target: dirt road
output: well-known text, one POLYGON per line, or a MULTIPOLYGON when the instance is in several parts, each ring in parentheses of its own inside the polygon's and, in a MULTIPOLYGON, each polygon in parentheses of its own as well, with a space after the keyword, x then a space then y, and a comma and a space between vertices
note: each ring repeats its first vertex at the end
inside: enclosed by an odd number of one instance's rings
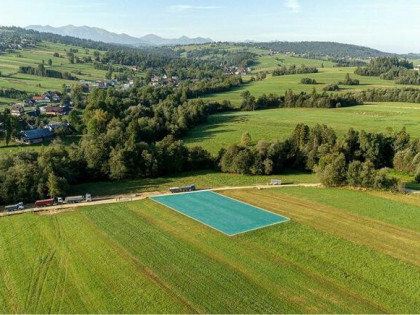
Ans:
MULTIPOLYGON (((172 194, 170 193, 163 193, 159 191, 155 191, 151 192, 147 192, 135 194, 118 195, 108 196, 104 196, 95 198, 90 202, 82 202, 74 204, 65 204, 53 206, 39 208, 33 207, 22 210, 9 212, 0 212, 0 217, 12 215, 16 215, 26 213, 38 213, 47 215, 49 214, 53 214, 64 211, 70 211, 74 210, 79 207, 94 205, 109 204, 116 203, 139 200, 145 199, 152 196, 161 195, 172 194)), ((231 190, 246 189, 254 189, 252 188, 261 189, 277 188, 290 187, 318 187, 322 185, 318 183, 312 184, 297 184, 275 185, 264 185, 242 186, 227 186, 208 189, 214 191, 231 190)))

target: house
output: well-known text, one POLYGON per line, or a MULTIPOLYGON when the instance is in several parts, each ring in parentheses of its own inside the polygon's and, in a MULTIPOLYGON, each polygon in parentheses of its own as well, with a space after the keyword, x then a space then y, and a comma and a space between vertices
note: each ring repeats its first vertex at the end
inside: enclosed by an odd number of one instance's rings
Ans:
POLYGON ((28 144, 40 143, 46 140, 50 140, 53 136, 53 134, 50 130, 46 128, 41 128, 43 129, 38 129, 22 131, 20 133, 19 141, 23 143, 28 144))
POLYGON ((12 104, 11 107, 11 115, 14 116, 19 117, 23 115, 25 111, 24 110, 24 106, 21 104, 12 104))
POLYGON ((243 68, 239 68, 235 73, 237 75, 246 75, 248 74, 247 69, 243 68))
POLYGON ((44 93, 43 96, 47 96, 51 101, 55 102, 59 102, 61 99, 61 93, 56 91, 52 92, 50 91, 48 91, 44 93))
POLYGON ((70 134, 74 131, 73 130, 70 124, 65 122, 49 122, 44 128, 48 129, 51 132, 55 134, 57 133, 62 134, 70 134))
POLYGON ((25 104, 25 106, 32 107, 35 105, 35 101, 34 101, 31 99, 26 99, 25 104))
POLYGON ((59 116, 68 115, 70 111, 69 107, 53 106, 46 106, 45 110, 45 114, 48 116, 59 116))
POLYGON ((51 102, 51 99, 46 95, 44 94, 40 96, 36 96, 32 97, 32 101, 36 103, 47 103, 51 102))
POLYGON ((97 81, 92 84, 93 87, 97 87, 102 89, 106 89, 107 88, 107 84, 103 81, 97 81))

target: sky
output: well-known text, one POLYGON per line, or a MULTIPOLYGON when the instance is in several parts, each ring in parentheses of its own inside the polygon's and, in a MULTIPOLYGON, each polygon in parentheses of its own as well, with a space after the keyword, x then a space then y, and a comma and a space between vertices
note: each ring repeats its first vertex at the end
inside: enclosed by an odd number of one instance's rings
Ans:
POLYGON ((65 0, 0 0, 0 8, 1 14, 0 25, 24 27, 31 24, 50 25, 56 27, 70 24, 80 26, 84 25, 98 27, 117 33, 124 33, 138 37, 152 33, 163 37, 172 38, 184 35, 191 37, 209 37, 217 41, 307 41, 333 41, 361 45, 396 53, 420 53, 420 0, 65 0))

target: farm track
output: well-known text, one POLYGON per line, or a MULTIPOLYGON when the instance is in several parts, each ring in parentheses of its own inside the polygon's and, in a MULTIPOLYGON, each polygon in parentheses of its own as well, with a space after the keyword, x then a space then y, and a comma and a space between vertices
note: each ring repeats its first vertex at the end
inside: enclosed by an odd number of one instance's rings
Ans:
MULTIPOLYGON (((159 191, 154 191, 152 192, 146 192, 134 195, 132 194, 108 196, 104 196, 90 202, 82 202, 74 204, 66 204, 41 208, 33 207, 18 211, 8 212, 0 212, 0 217, 28 213, 37 213, 43 215, 51 215, 65 211, 71 211, 78 207, 117 203, 142 200, 152 196, 163 195, 168 195, 172 193, 163 193, 159 191)), ((215 188, 211 188, 208 190, 217 191, 229 190, 250 189, 254 188, 261 189, 291 187, 320 187, 319 183, 304 183, 300 184, 274 185, 264 185, 242 186, 228 186, 215 188)))
POLYGON ((253 193, 252 195, 244 193, 244 191, 233 191, 224 193, 229 196, 249 203, 254 205, 257 195, 264 198, 258 198, 258 206, 288 216, 293 220, 316 228, 324 231, 353 241, 357 243, 380 251, 398 259, 420 266, 420 233, 394 225, 326 205, 289 196, 271 194, 258 191, 253 193))

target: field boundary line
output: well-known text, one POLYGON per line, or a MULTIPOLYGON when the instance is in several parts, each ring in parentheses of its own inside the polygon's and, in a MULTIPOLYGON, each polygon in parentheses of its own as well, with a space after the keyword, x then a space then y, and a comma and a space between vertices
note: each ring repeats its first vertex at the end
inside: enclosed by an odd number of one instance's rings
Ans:
MULTIPOLYGON (((209 192, 216 195, 223 197, 248 206, 258 209, 258 210, 266 212, 285 219, 281 221, 272 223, 254 228, 245 231, 229 234, 214 227, 198 219, 186 214, 183 212, 165 204, 155 199, 156 197, 160 197, 171 196, 171 194, 167 194, 158 196, 152 196, 148 198, 160 204, 189 218, 204 225, 209 227, 220 232, 225 235, 230 237, 260 229, 279 224, 287 222, 291 220, 290 218, 270 211, 236 199, 214 192, 208 189, 204 190, 182 193, 185 194, 192 193, 209 192)), ((178 193, 173 195, 179 195, 178 193)))
MULTIPOLYGON (((215 230, 227 236, 234 236, 226 233, 197 219, 182 212, 163 203, 153 198, 156 197, 161 197, 159 196, 148 197, 150 199, 157 203, 174 211, 191 219, 215 230)), ((165 196, 167 195, 163 195, 161 196, 165 196)), ((207 189, 206 191, 208 191, 207 189)), ((200 192, 202 192, 201 190, 200 192)))
POLYGON ((248 203, 231 197, 220 194, 212 191, 212 193, 218 195, 246 205, 249 206, 253 207, 262 211, 275 215, 279 217, 281 217, 287 219, 279 222, 276 222, 266 225, 254 228, 241 232, 236 233, 230 235, 233 236, 241 234, 260 229, 264 228, 278 224, 285 223, 292 220, 290 218, 273 212, 254 205, 248 203))

